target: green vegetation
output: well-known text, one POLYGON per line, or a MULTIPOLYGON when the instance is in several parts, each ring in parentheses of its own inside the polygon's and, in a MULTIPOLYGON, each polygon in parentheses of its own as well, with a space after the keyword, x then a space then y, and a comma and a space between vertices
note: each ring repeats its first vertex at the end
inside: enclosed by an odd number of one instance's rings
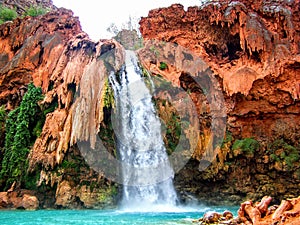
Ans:
POLYGON ((228 131, 226 131, 226 133, 225 137, 222 142, 221 147, 222 149, 224 147, 226 143, 228 143, 232 142, 233 138, 232 133, 228 131))
POLYGON ((293 146, 292 146, 287 143, 282 139, 280 139, 273 142, 273 143, 269 145, 270 158, 274 161, 280 162, 278 161, 284 161, 289 168, 290 169, 292 168, 295 162, 299 161, 300 157, 299 151, 300 150, 293 146))
MULTIPOLYGON (((18 13, 17 13, 15 8, 13 9, 8 8, 3 6, 0 6, 0 24, 3 24, 4 22, 11 21, 17 18, 18 17, 18 13)), ((23 13, 21 17, 30 16, 35 17, 41 15, 43 15, 50 11, 50 9, 42 7, 43 6, 31 6, 23 13)))
POLYGON ((164 121, 166 131, 165 132, 164 137, 163 137, 166 148, 168 155, 170 155, 175 151, 178 146, 180 138, 184 138, 185 136, 183 132, 182 123, 181 119, 177 112, 167 100, 158 98, 158 99, 154 98, 153 100, 158 112, 160 112, 164 111, 164 115, 162 118, 160 114, 160 118, 164 121))
POLYGON ((11 21, 17 18, 17 13, 15 9, 11 9, 6 7, 0 6, 0 24, 5 23, 3 22, 11 21))
POLYGON ((4 123, 6 119, 6 115, 5 106, 3 105, 1 106, 0 107, 0 123, 4 123))
POLYGON ((36 88, 33 84, 29 84, 27 93, 25 94, 19 107, 9 113, 6 122, 6 128, 5 147, 3 159, 2 163, 2 167, 0 175, 1 179, 6 181, 6 188, 8 187, 15 181, 20 185, 25 181, 27 168, 27 158, 29 151, 30 146, 33 144, 36 138, 36 131, 34 132, 40 116, 41 112, 38 102, 43 99, 41 88, 36 88))
POLYGON ((41 15, 43 15, 50 11, 48 8, 45 8, 41 6, 35 6, 37 7, 32 6, 27 9, 26 10, 23 15, 24 16, 28 16, 35 17, 41 15))
POLYGON ((116 196, 118 192, 116 187, 115 186, 111 186, 111 187, 101 189, 101 190, 98 195, 97 199, 99 203, 105 203, 109 202, 112 198, 116 196))
POLYGON ((176 113, 172 112, 170 119, 167 121, 166 126, 166 139, 167 145, 166 143, 167 151, 167 152, 169 155, 173 153, 177 146, 180 138, 181 132, 181 127, 180 118, 176 113))
MULTIPOLYGON (((7 114, 6 116, 5 106, 4 105, 0 107, 0 138, 4 135, 5 129, 5 124, 6 118, 7 114)), ((0 142, 1 144, 1 140, 0 142)))
POLYGON ((246 139, 236 140, 234 143, 232 147, 233 150, 235 150, 239 149, 247 154, 254 154, 254 152, 258 150, 260 145, 259 146, 259 142, 252 138, 244 138, 246 139))
POLYGON ((164 62, 160 62, 159 70, 160 68, 160 70, 164 70, 168 68, 167 64, 164 62))
POLYGON ((104 96, 104 107, 109 108, 114 108, 115 105, 114 96, 113 90, 109 83, 108 79, 106 79, 105 82, 104 87, 105 91, 104 96))

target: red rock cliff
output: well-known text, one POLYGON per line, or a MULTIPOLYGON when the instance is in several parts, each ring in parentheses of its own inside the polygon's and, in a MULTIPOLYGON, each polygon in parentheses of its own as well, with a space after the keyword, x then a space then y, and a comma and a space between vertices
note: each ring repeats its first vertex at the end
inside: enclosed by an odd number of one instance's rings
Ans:
MULTIPOLYGON (((298 0, 292 1, 244 1, 214 1, 201 6, 189 7, 186 12, 182 5, 176 4, 166 8, 156 9, 149 12, 148 17, 142 18, 140 22, 140 30, 145 40, 156 40, 175 43, 187 49, 200 58, 209 66, 219 81, 225 101, 227 117, 227 137, 221 150, 218 150, 217 157, 212 166, 204 172, 197 172, 197 162, 192 163, 177 176, 177 185, 187 191, 198 195, 205 200, 208 192, 213 196, 213 192, 217 192, 216 203, 222 199, 223 194, 233 201, 243 196, 255 198, 260 198, 267 194, 274 196, 297 197, 300 193, 295 184, 300 181, 297 172, 299 170, 300 104, 300 4, 298 0), (248 152, 249 146, 242 151, 239 147, 234 151, 231 145, 238 139, 243 140, 256 139, 260 145, 259 149, 248 152), (296 156, 291 164, 286 157, 278 156, 285 151, 283 145, 275 146, 281 141, 295 148, 296 156), (183 180, 191 184, 186 185, 183 180)), ((175 85, 179 85, 183 88, 192 90, 192 80, 199 79, 200 74, 190 74, 186 76, 188 71, 183 68, 171 65, 165 70, 160 69, 159 60, 151 60, 148 54, 143 54, 144 48, 140 54, 143 64, 154 74, 160 74, 175 85)), ((203 95, 192 91, 190 95, 199 112, 203 111, 203 95)), ((150 52, 160 48, 151 43, 145 47, 150 52)), ((201 158, 203 150, 199 144, 195 158, 201 158)), ((203 126, 199 133, 205 133, 203 126)), ((170 50, 162 49, 163 54, 170 50)), ((203 115, 199 115, 200 119, 205 119, 203 115)), ((165 57, 166 63, 169 58, 165 57)), ((203 142, 208 139, 204 137, 203 142)))
POLYGON ((105 81, 110 72, 119 70, 124 61, 123 54, 123 49, 117 42, 110 40, 91 41, 86 34, 82 32, 78 18, 73 16, 71 11, 64 9, 59 9, 42 16, 36 17, 27 17, 0 25, 0 105, 6 105, 6 109, 10 110, 18 106, 30 82, 43 88, 44 99, 40 104, 43 109, 55 104, 55 110, 47 114, 44 126, 40 135, 35 142, 29 154, 29 171, 38 174, 37 186, 41 187, 38 194, 40 198, 41 207, 57 206, 73 208, 78 207, 93 207, 111 203, 109 184, 97 173, 90 168, 84 161, 81 154, 75 144, 79 141, 90 141, 93 149, 95 145, 95 137, 100 129, 100 124, 103 120, 103 100, 105 92, 105 81), (52 188, 47 189, 48 197, 43 193, 45 185, 52 188), (102 202, 98 200, 104 193, 106 197, 102 202), (71 161, 75 166, 69 166, 71 161), (81 183, 83 179, 85 183, 81 183))

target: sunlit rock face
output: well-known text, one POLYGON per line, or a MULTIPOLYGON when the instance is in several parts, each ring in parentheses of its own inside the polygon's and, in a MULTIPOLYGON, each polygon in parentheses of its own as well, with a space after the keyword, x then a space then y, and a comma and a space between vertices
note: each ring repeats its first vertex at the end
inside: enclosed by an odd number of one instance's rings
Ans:
MULTIPOLYGON (((189 7, 186 12, 182 5, 176 4, 166 8, 151 10, 147 17, 140 19, 140 30, 145 40, 152 41, 171 42, 190 50, 205 62, 219 82, 224 97, 227 117, 225 142, 217 152, 217 156, 212 166, 203 172, 198 171, 198 161, 210 136, 209 127, 200 126, 199 133, 203 136, 193 156, 195 161, 191 160, 185 169, 176 177, 178 189, 195 194, 205 201, 208 197, 205 193, 211 192, 210 202, 217 203, 224 200, 223 195, 230 202, 237 202, 246 197, 258 199, 267 194, 278 197, 297 197, 300 192, 295 193, 296 184, 299 180, 298 172, 299 168, 298 155, 288 167, 289 161, 286 157, 275 157, 285 151, 283 147, 275 146, 281 141, 294 147, 295 151, 299 151, 300 123, 300 75, 299 68, 300 64, 299 5, 298 1, 238 1, 230 2, 220 1, 208 3, 198 7, 189 7), (234 152, 232 147, 236 140, 245 140, 256 139, 261 146, 251 152, 237 148, 234 152)), ((151 71, 153 75, 160 75, 175 86, 188 90, 199 115, 199 122, 210 121, 203 115, 212 113, 209 108, 202 107, 206 100, 204 92, 193 88, 194 81, 200 79, 178 65, 168 65, 168 69, 161 69, 160 60, 155 60, 143 53, 148 47, 148 52, 155 51, 154 45, 146 44, 140 55, 143 65, 151 71)), ((180 63, 189 59, 179 58, 180 63)), ((164 49, 163 55, 171 49, 164 49)))
POLYGON ((6 105, 6 110, 11 110, 18 106, 30 82, 43 88, 44 100, 40 103, 42 110, 53 106, 53 112, 48 113, 41 133, 33 145, 29 155, 29 171, 40 174, 37 185, 47 185, 51 186, 48 199, 38 195, 41 199, 41 207, 53 207, 55 202, 63 207, 73 208, 79 206, 90 207, 101 204, 92 200, 95 196, 94 191, 103 194, 102 188, 110 185, 102 184, 103 178, 97 172, 93 171, 85 164, 80 152, 75 145, 78 141, 90 141, 91 148, 95 148, 95 137, 99 132, 100 124, 103 120, 104 94, 105 81, 110 73, 119 71, 124 62, 124 54, 123 47, 114 40, 101 40, 97 42, 91 41, 86 33, 82 32, 78 18, 73 16, 71 11, 64 9, 58 9, 38 17, 27 17, 23 19, 19 19, 0 25, 0 105, 6 105), (51 200, 55 195, 55 188, 63 186, 58 184, 71 182, 71 188, 76 190, 68 203, 64 203, 64 199, 60 199, 61 192, 57 191, 56 201, 51 200), (74 163, 75 168, 68 166, 59 172, 58 166, 68 158, 76 159, 74 163), (85 180, 84 187, 87 194, 83 194, 81 180, 85 180), (69 173, 74 175, 65 177, 63 173, 69 173), (93 182, 94 193, 90 188, 91 182, 93 182), (76 168, 80 168, 80 177, 76 168))

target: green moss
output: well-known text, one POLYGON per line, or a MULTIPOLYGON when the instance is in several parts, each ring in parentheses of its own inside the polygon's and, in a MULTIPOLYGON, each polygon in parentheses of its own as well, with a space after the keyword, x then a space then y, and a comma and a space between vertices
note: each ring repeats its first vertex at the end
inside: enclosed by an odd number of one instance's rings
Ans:
POLYGON ((235 150, 239 149, 247 154, 252 154, 259 149, 259 142, 252 138, 244 138, 246 139, 236 140, 234 143, 232 147, 233 150, 235 150))
POLYGON ((25 182, 24 187, 27 189, 32 190, 36 190, 37 188, 37 184, 40 177, 40 174, 37 170, 35 173, 31 174, 26 174, 25 176, 25 180, 24 178, 25 182))
POLYGON ((61 165, 60 164, 61 168, 66 169, 70 169, 78 167, 78 164, 77 163, 73 161, 63 160, 62 164, 61 165))
POLYGON ((58 103, 59 102, 55 101, 51 103, 50 106, 43 110, 43 115, 45 116, 49 113, 56 111, 54 110, 58 107, 58 103))
POLYGON ((294 165, 294 163, 299 161, 300 158, 299 149, 289 144, 282 139, 278 139, 280 140, 276 140, 271 144, 270 144, 268 148, 270 153, 271 153, 270 156, 273 161, 284 161, 287 165, 289 169, 292 169, 294 165))
POLYGON ((0 107, 0 123, 4 123, 6 119, 6 115, 5 106, 3 105, 1 106, 0 107))
POLYGON ((99 203, 105 203, 109 202, 116 196, 118 192, 116 186, 112 186, 105 188, 101 189, 97 199, 99 203))
POLYGON ((105 82, 104 87, 105 91, 104 96, 104 107, 109 108, 113 108, 115 107, 115 103, 113 90, 109 83, 108 79, 106 79, 105 82))
POLYGON ((275 162, 280 161, 280 158, 275 154, 271 154, 270 157, 272 161, 277 161, 275 162))
POLYGON ((164 62, 160 62, 159 70, 160 68, 160 70, 164 70, 168 68, 167 64, 164 62))

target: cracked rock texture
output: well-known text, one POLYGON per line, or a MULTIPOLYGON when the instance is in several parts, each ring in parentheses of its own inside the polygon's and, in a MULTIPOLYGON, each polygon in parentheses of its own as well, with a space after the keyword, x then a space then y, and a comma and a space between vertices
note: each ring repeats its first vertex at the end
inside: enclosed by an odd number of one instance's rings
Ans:
POLYGON ((100 131, 100 125, 104 117, 103 113, 105 88, 105 82, 110 72, 119 71, 124 62, 124 54, 123 47, 114 40, 101 40, 94 42, 89 39, 88 35, 82 32, 78 18, 73 16, 72 11, 61 8, 50 12, 45 15, 37 17, 27 17, 0 25, 0 105, 5 105, 8 111, 18 106, 30 82, 43 88, 44 100, 40 103, 42 110, 54 105, 54 111, 47 114, 44 126, 40 135, 35 142, 29 154, 29 171, 39 174, 38 186, 40 190, 35 194, 41 199, 39 207, 63 207, 67 208, 86 207, 101 207, 107 203, 112 203, 111 194, 116 194, 109 191, 111 183, 107 183, 104 177, 91 169, 84 160, 82 154, 75 144, 80 141, 89 141, 91 150, 95 148, 95 137, 100 131), (73 189, 68 196, 64 194, 69 188, 73 189), (104 188, 108 187, 108 192, 104 188), (44 197, 47 192, 48 197, 44 197))
MULTIPOLYGON (((209 2, 201 6, 190 7, 185 11, 182 5, 176 4, 169 7, 151 10, 147 17, 142 18, 140 22, 140 30, 146 42, 144 49, 140 50, 140 57, 143 64, 153 75, 158 75, 168 81, 175 87, 183 88, 189 94, 198 113, 198 118, 200 122, 199 133, 199 141, 192 158, 183 170, 176 175, 175 182, 182 195, 193 194, 204 201, 208 201, 214 204, 235 202, 236 203, 249 198, 257 200, 268 194, 278 201, 283 198, 290 197, 296 197, 300 194, 298 186, 299 178, 300 98, 300 6, 299 0, 291 1, 242 1, 217 1, 209 2), (207 149, 207 143, 212 143, 212 127, 211 122, 213 111, 208 99, 214 97, 200 84, 210 72, 206 71, 205 66, 210 69, 222 90, 226 115, 226 131, 222 145, 214 145, 215 156, 212 165, 203 171, 199 171, 199 161, 207 149), (246 147, 238 146, 238 139, 249 143, 246 147), (176 53, 174 45, 183 48, 185 53, 176 53), (296 157, 289 161, 293 150, 296 157), (167 68, 160 67, 162 62, 167 64, 167 68), (173 57, 177 57, 176 64, 172 63, 173 57), (287 151, 284 146, 293 146, 287 151), (198 72, 192 68, 199 66, 198 72), (153 58, 153 54, 157 55, 157 59, 153 58), (174 43, 172 47, 167 43, 174 43), (257 142, 259 147, 254 147, 257 142), (252 140, 253 145, 249 144, 252 140)), ((183 106, 191 109, 191 105, 187 105, 183 106)))

